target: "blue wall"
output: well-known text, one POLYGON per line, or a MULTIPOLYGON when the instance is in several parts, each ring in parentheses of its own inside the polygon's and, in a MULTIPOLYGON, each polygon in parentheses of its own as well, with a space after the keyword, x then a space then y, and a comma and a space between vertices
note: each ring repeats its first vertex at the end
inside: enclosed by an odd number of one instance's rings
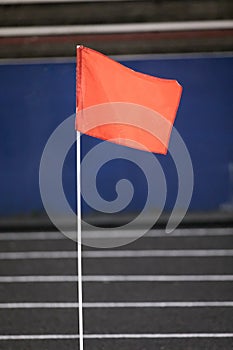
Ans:
MULTIPOLYGON (((0 140, 0 216, 16 214, 30 214, 43 212, 43 206, 40 197, 38 175, 40 159, 42 152, 47 140, 53 131, 61 122, 75 111, 75 64, 70 62, 64 63, 49 63, 9 64, 0 64, 0 105, 1 109, 0 140)), ((120 62, 133 69, 159 77, 173 78, 179 81, 183 87, 182 101, 178 113, 175 126, 182 136, 190 153, 194 169, 195 183, 193 196, 190 209, 195 211, 218 210, 221 205, 230 200, 231 187, 228 168, 233 161, 233 101, 232 97, 233 57, 223 57, 219 56, 185 57, 181 56, 177 58, 150 58, 126 60, 120 62)), ((117 160, 105 166, 97 178, 100 192, 106 199, 112 200, 115 194, 114 183, 122 177, 127 177, 136 185, 135 198, 126 210, 137 211, 144 204, 147 188, 143 174, 136 166, 123 160, 117 160)), ((171 209, 177 193, 177 177, 172 159, 168 156, 157 156, 163 167, 168 181, 168 195, 166 205, 167 210, 171 209)), ((73 147, 69 153, 64 168, 64 185, 67 196, 72 206, 75 207, 75 164, 73 147)), ((86 136, 83 139, 83 152, 85 153, 100 141, 86 136)), ((87 212, 91 210, 84 202, 84 210, 87 212)), ((142 152, 134 150, 142 157, 142 152)))

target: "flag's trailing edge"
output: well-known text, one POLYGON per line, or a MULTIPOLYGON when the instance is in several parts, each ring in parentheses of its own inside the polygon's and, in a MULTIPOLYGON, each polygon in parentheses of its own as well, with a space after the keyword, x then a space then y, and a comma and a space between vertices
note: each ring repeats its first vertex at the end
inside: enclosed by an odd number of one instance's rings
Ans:
POLYGON ((136 72, 128 68, 100 53, 84 46, 77 46, 77 56, 76 107, 76 129, 82 133, 104 140, 108 140, 115 143, 139 149, 148 150, 155 153, 166 154, 172 128, 181 96, 182 88, 176 80, 163 79, 136 72))

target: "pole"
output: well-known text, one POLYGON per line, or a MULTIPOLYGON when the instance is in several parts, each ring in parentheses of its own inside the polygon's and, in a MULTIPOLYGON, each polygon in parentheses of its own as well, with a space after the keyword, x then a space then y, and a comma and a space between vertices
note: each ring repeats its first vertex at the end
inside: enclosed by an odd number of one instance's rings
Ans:
POLYGON ((81 137, 80 132, 77 131, 76 138, 76 157, 77 165, 76 163, 77 169, 77 224, 77 255, 78 284, 78 299, 79 307, 78 305, 79 310, 78 315, 79 313, 79 350, 83 350, 83 314, 82 281, 82 242, 81 237, 82 239, 81 232, 81 137))

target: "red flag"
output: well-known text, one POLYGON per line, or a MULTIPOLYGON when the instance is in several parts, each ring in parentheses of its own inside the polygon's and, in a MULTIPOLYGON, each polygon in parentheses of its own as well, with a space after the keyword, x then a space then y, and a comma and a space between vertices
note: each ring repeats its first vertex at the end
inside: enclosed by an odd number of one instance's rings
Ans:
POLYGON ((77 106, 76 129, 83 133, 91 136, 123 145, 140 149, 145 149, 152 152, 166 154, 172 127, 181 96, 182 88, 176 80, 163 79, 136 72, 126 67, 98 52, 80 45, 77 49, 77 106))

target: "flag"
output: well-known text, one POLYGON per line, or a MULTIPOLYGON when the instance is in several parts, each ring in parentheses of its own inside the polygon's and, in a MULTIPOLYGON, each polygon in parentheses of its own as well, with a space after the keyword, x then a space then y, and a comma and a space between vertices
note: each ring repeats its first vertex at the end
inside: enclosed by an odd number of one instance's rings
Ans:
POLYGON ((167 152, 170 135, 180 100, 182 88, 176 80, 166 79, 159 78, 134 71, 98 52, 80 45, 77 49, 77 69, 76 94, 77 98, 76 105, 76 130, 99 139, 106 140, 122 145, 150 151, 156 153, 166 154, 167 152))

